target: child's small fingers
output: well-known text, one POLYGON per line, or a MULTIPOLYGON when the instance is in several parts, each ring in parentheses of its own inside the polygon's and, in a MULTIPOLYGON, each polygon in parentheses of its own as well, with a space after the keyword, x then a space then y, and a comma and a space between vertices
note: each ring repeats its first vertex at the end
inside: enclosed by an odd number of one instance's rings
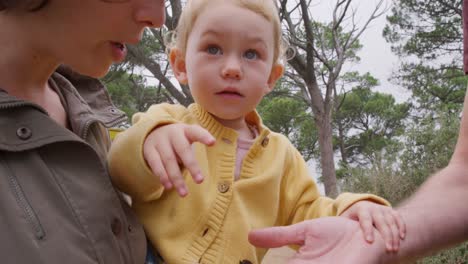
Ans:
POLYGON ((388 212, 386 216, 387 222, 389 226, 392 236, 392 251, 398 251, 400 243, 399 229, 396 221, 391 212, 388 212))
POLYGON ((160 183, 164 186, 165 189, 171 189, 172 185, 165 170, 164 166, 161 160, 161 158, 157 150, 152 147, 146 149, 144 155, 145 155, 145 159, 148 165, 151 169, 154 175, 159 178, 160 183))
POLYGON ((359 222, 364 235, 367 242, 372 243, 374 240, 374 228, 372 220, 372 218, 369 212, 364 212, 359 215, 359 222))
POLYGON ((399 231, 400 238, 403 240, 405 238, 406 234, 406 224, 403 219, 403 218, 400 213, 394 210, 393 209, 392 213, 395 220, 397 224, 399 231))
POLYGON ((385 242, 386 248, 389 251, 391 251, 393 247, 392 244, 392 233, 389 226, 386 221, 385 217, 383 213, 379 211, 373 214, 373 218, 374 224, 385 242))
POLYGON ((185 197, 188 193, 186 185, 184 180, 180 174, 178 175, 173 175, 171 178, 172 183, 181 197, 185 197))
POLYGON ((164 170, 160 172, 158 174, 161 184, 165 187, 164 188, 168 190, 172 188, 173 186, 165 170, 164 170))
POLYGON ((188 192, 187 187, 185 185, 178 187, 178 189, 177 190, 180 197, 184 197, 187 196, 188 192))
POLYGON ((182 139, 178 140, 174 140, 172 143, 176 152, 177 155, 181 161, 182 165, 189 171, 192 176, 192 177, 196 183, 200 183, 203 181, 203 177, 197 161, 195 158, 195 156, 194 152, 190 143, 187 139, 182 139))
POLYGON ((165 153, 165 157, 162 157, 163 163, 167 173, 170 181, 171 181, 173 186, 174 186, 181 197, 185 197, 188 193, 186 185, 178 163, 177 164, 177 159, 174 153, 165 153))
POLYGON ((188 125, 184 127, 184 131, 186 138, 191 142, 189 143, 198 142, 209 146, 214 144, 215 142, 215 138, 204 128, 200 126, 196 125, 188 125))
POLYGON ((155 175, 159 176, 160 183, 164 186, 164 188, 168 190, 172 188, 173 186, 165 170, 163 168, 162 170, 158 170, 157 174, 155 175))

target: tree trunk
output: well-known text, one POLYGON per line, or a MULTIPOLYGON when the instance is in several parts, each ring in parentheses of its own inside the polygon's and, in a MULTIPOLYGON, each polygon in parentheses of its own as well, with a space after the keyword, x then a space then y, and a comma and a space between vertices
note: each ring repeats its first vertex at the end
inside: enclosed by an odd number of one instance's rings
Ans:
POLYGON ((320 154, 321 159, 320 159, 322 171, 322 177, 325 188, 325 194, 331 198, 335 198, 338 194, 336 175, 334 160, 334 155, 332 139, 332 130, 330 116, 326 114, 324 114, 321 119, 318 127, 319 137, 320 154))
POLYGON ((320 153, 320 160, 322 172, 322 177, 325 188, 325 194, 332 198, 336 198, 338 191, 336 184, 336 174, 334 160, 333 142, 332 139, 333 135, 332 131, 331 116, 332 103, 329 96, 324 100, 314 74, 307 76, 306 85, 310 98, 310 106, 312 110, 319 137, 318 137, 320 153))
POLYGON ((344 141, 345 135, 341 119, 339 117, 337 121, 338 125, 338 137, 339 145, 341 156, 342 161, 345 166, 346 166, 349 164, 348 160, 348 156, 347 156, 345 143, 344 141))

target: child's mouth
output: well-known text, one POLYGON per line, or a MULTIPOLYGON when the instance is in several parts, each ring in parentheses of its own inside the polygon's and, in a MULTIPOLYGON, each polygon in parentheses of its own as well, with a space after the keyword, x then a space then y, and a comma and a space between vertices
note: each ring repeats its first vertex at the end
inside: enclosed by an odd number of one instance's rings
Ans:
POLYGON ((223 95, 235 95, 243 97, 243 95, 237 92, 231 91, 221 91, 223 92, 219 92, 218 94, 223 95))

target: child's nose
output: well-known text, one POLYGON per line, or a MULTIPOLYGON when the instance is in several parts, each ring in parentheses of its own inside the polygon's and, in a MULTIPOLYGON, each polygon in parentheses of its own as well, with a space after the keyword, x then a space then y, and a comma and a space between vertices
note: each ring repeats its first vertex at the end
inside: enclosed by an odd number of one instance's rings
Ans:
POLYGON ((228 78, 241 79, 242 77, 242 72, 240 63, 238 59, 236 58, 231 58, 233 57, 229 58, 228 59, 225 64, 222 71, 222 74, 224 78, 228 78))

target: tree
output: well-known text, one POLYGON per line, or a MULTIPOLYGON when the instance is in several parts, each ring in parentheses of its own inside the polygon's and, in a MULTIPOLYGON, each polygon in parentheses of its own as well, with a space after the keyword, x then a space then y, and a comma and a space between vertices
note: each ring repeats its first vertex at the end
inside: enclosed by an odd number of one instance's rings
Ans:
POLYGON ((310 107, 319 136, 320 160, 322 171, 322 177, 325 187, 326 194, 332 197, 336 196, 338 192, 336 178, 332 137, 332 114, 334 106, 334 99, 337 94, 336 83, 342 73, 342 68, 345 62, 357 61, 356 51, 360 48, 359 38, 373 20, 382 15, 385 10, 382 0, 378 2, 373 12, 361 27, 355 22, 356 14, 351 5, 354 0, 336 0, 333 12, 333 20, 329 23, 325 24, 314 21, 309 12, 310 0, 296 0, 294 4, 285 0, 280 0, 280 14, 286 30, 287 39, 291 47, 296 51, 294 56, 288 62, 291 67, 287 69, 286 75, 300 90, 305 101, 310 107))
POLYGON ((466 78, 462 69, 463 53, 462 0, 438 0, 434 1, 412 0, 396 0, 389 16, 387 18, 388 23, 384 30, 383 34, 387 41, 392 44, 392 50, 404 60, 394 78, 398 83, 412 91, 415 109, 411 113, 411 118, 408 122, 408 126, 404 140, 406 147, 400 157, 401 173, 414 182, 415 188, 427 177, 436 170, 443 167, 447 164, 454 146, 458 131, 459 115, 462 108, 466 86, 466 78))
POLYGON ((378 81, 369 74, 360 75, 356 73, 348 73, 342 78, 348 81, 344 85, 351 85, 353 82, 357 84, 352 90, 341 94, 336 99, 337 103, 334 115, 334 125, 337 131, 336 141, 341 155, 342 167, 346 168, 351 165, 358 166, 368 166, 371 164, 378 164, 382 163, 382 151, 396 151, 392 149, 399 146, 398 137, 404 133, 405 127, 404 122, 409 113, 410 105, 406 103, 398 104, 395 102, 395 98, 391 95, 374 92, 370 89, 378 85, 378 81))
POLYGON ((318 136, 316 127, 308 112, 309 107, 300 96, 288 93, 289 87, 285 87, 286 83, 281 83, 275 87, 275 92, 265 97, 259 105, 257 110, 262 117, 263 123, 273 131, 280 133, 288 137, 292 143, 299 151, 306 161, 318 156, 318 136))
POLYGON ((407 179, 411 179, 416 182, 415 186, 419 186, 427 177, 443 167, 447 166, 454 149, 458 136, 460 119, 458 114, 452 113, 445 111, 441 111, 437 114, 438 118, 428 117, 413 123, 407 130, 405 143, 406 147, 401 156, 401 172, 407 176, 407 179))
POLYGON ((422 109, 429 109, 433 111, 446 104, 459 105, 463 103, 465 89, 466 85, 462 65, 463 34, 462 29, 462 0, 437 0, 433 1, 415 0, 395 0, 390 16, 387 17, 388 23, 384 30, 383 34, 387 41, 392 44, 392 50, 404 60, 394 79, 413 92, 418 106, 422 109))
POLYGON ((136 74, 126 65, 120 65, 118 66, 114 66, 106 77, 101 80, 106 84, 106 85, 109 92, 115 105, 126 113, 129 118, 135 113, 145 111, 153 104, 165 102, 171 102, 171 99, 160 83, 156 86, 148 85, 146 80, 143 76, 136 74))
POLYGON ((167 43, 170 38, 170 32, 174 31, 177 25, 177 21, 180 16, 182 8, 182 4, 181 0, 171 0, 166 2, 166 19, 164 28, 156 29, 153 28, 146 30, 142 41, 136 46, 129 46, 128 49, 130 62, 140 67, 145 69, 149 72, 160 82, 175 101, 185 106, 186 106, 194 102, 190 92, 188 85, 180 85, 180 88, 171 81, 172 73, 171 73, 166 53, 168 49, 167 43))

